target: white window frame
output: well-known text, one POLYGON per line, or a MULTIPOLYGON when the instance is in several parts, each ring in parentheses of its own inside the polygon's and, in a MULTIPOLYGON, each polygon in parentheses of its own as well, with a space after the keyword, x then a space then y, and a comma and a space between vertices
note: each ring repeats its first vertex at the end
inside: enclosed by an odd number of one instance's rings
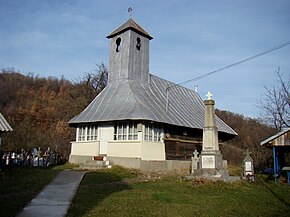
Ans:
POLYGON ((156 123, 146 122, 144 125, 144 141, 150 141, 157 142, 161 142, 162 132, 162 128, 156 123))
POLYGON ((119 122, 115 123, 114 130, 114 140, 121 141, 134 141, 138 140, 138 134, 137 123, 136 123, 132 121, 128 121, 124 122, 119 122))
POLYGON ((96 125, 82 125, 77 128, 77 140, 78 142, 89 141, 97 141, 98 137, 98 126, 96 125))
POLYGON ((77 129, 77 141, 85 141, 86 139, 86 126, 79 126, 77 129))

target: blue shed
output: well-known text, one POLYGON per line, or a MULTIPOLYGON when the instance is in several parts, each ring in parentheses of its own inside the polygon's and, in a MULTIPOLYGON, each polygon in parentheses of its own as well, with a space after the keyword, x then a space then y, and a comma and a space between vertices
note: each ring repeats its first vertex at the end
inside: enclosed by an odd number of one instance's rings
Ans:
MULTIPOLYGON (((276 134, 261 142, 261 145, 272 149, 273 157, 273 169, 275 180, 278 178, 282 170, 288 170, 289 166, 290 166, 290 162, 287 162, 287 155, 289 155, 290 151, 290 128, 287 128, 276 134)), ((288 175, 288 183, 290 183, 290 171, 287 171, 288 175)))

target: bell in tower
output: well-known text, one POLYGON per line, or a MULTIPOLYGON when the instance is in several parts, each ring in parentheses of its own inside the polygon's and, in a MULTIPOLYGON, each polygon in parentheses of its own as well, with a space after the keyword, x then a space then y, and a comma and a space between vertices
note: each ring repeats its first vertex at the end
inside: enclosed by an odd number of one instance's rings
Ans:
POLYGON ((110 39, 109 66, 108 68, 109 72, 109 77, 108 82, 111 83, 119 81, 132 80, 143 82, 147 82, 149 74, 149 40, 153 39, 152 37, 131 18, 107 36, 108 39, 110 39))

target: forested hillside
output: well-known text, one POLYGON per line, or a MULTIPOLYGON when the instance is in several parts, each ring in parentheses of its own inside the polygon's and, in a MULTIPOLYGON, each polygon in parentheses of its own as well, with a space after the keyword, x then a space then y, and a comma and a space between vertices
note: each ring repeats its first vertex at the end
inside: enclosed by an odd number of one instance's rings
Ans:
MULTIPOLYGON (((75 139, 75 129, 70 128, 66 122, 83 110, 88 104, 105 86, 107 82, 107 71, 105 66, 101 63, 97 68, 94 74, 84 73, 79 81, 72 82, 63 78, 59 79, 51 77, 43 78, 32 74, 24 75, 13 69, 2 69, 0 75, 0 111, 5 117, 13 128, 14 132, 4 134, 4 146, 1 148, 5 151, 18 151, 22 148, 29 150, 33 147, 41 147, 43 150, 49 147, 67 157, 70 151, 70 141, 75 139)), ((275 133, 273 129, 265 125, 260 124, 258 120, 246 117, 226 111, 222 111, 216 110, 218 115, 239 134, 239 136, 223 145, 222 150, 224 157, 229 163, 239 165, 244 157, 244 151, 248 148, 251 152, 257 167, 263 167, 267 166, 268 160, 271 159, 271 152, 265 148, 260 146, 260 142, 264 139, 275 133)))
POLYGON ((51 77, 47 78, 42 78, 31 74, 27 75, 23 75, 13 69, 2 69, 0 75, 0 111, 5 117, 13 128, 14 132, 4 134, 3 139, 4 146, 1 148, 5 151, 19 151, 23 148, 28 151, 33 147, 41 147, 42 151, 49 147, 67 157, 70 150, 70 141, 75 139, 75 130, 70 128, 66 122, 83 110, 88 104, 101 90, 106 84, 106 69, 103 64, 97 67, 96 74, 84 74, 80 81, 74 83, 63 78, 59 79, 51 77))
POLYGON ((253 153, 251 155, 254 161, 257 168, 263 168, 267 167, 272 159, 271 150, 264 147, 260 146, 260 142, 276 133, 275 129, 264 124, 257 120, 258 119, 244 117, 243 115, 237 114, 227 111, 221 111, 216 108, 216 114, 225 122, 235 130, 238 134, 238 136, 228 142, 224 143, 222 147, 222 151, 225 159, 226 159, 232 164, 236 165, 240 165, 245 156, 245 150, 248 149, 253 153))

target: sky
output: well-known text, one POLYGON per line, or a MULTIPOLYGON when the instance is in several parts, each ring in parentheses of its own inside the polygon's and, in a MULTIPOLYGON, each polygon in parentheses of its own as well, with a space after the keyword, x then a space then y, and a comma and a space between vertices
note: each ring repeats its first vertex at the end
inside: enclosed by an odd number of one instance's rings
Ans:
MULTIPOLYGON (((150 73, 173 82, 180 83, 228 65, 264 51, 290 40, 290 0, 169 0, 124 0, 120 1, 104 0, 0 0, 0 68, 4 69, 12 67, 24 74, 33 73, 42 77, 63 77, 74 82, 80 80, 86 72, 94 72, 96 65, 103 63, 108 66, 109 42, 106 36, 129 18, 128 7, 132 7, 132 18, 154 37, 150 42, 150 73)), ((260 113, 258 105, 265 92, 265 86, 271 88, 278 85, 276 73, 278 66, 285 79, 289 79, 290 71, 290 45, 260 57, 199 80, 183 85, 193 90, 197 84, 199 93, 204 100, 208 91, 212 92, 217 108, 252 117, 258 118, 260 113)))

